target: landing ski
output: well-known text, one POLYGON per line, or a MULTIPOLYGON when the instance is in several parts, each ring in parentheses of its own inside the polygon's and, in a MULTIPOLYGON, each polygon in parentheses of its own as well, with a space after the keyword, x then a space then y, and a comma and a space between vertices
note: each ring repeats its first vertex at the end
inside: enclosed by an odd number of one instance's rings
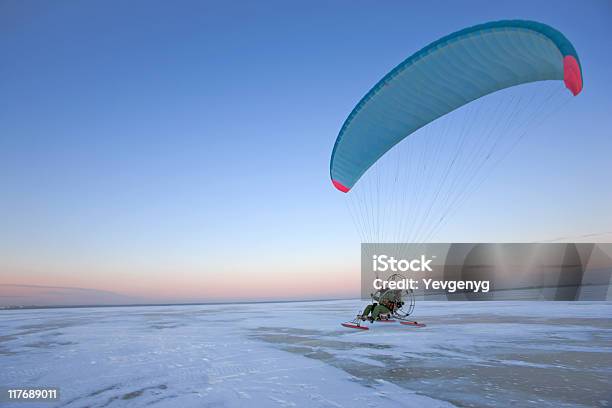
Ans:
POLYGON ((344 322, 346 323, 341 323, 341 325, 348 328, 364 330, 369 330, 369 327, 365 326, 361 326, 358 324, 350 322, 344 322))
POLYGON ((400 321, 400 324, 409 326, 418 327, 426 327, 426 324, 417 322, 415 321, 400 321))

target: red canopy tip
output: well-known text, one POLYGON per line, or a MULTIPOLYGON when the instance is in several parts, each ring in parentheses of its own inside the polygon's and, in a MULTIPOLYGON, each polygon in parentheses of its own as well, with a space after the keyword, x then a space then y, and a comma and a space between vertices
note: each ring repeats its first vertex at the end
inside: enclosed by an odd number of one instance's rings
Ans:
POLYGON ((351 189, 345 186, 341 183, 336 180, 332 180, 333 185, 340 191, 344 193, 346 193, 351 189))
POLYGON ((581 92, 583 84, 582 83, 582 77, 580 67, 577 61, 574 57, 570 55, 566 55, 563 60, 564 68, 564 82, 567 88, 572 92, 574 96, 578 95, 581 92))

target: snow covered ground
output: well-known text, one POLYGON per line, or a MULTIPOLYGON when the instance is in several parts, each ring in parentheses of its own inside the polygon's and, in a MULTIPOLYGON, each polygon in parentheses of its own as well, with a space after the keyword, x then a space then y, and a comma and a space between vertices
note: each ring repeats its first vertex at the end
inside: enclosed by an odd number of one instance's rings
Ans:
POLYGON ((363 301, 347 301, 227 305, 59 309, 0 311, 0 387, 59 386, 62 400, 50 404, 5 403, 1 406, 96 407, 380 407, 517 406, 521 407, 612 406, 612 303, 512 302, 418 302, 415 318, 428 324, 424 329, 390 324, 374 324, 369 331, 348 330, 338 325, 364 306, 363 301))

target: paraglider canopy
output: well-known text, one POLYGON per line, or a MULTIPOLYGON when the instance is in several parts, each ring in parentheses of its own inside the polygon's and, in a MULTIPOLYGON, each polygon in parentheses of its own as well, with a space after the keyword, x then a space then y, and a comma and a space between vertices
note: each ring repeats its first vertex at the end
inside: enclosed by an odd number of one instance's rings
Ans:
POLYGON ((503 89, 531 82, 550 80, 562 80, 574 96, 580 93, 583 85, 581 65, 577 54, 573 46, 562 33, 547 25, 532 21, 508 20, 487 23, 464 29, 437 40, 409 57, 380 80, 357 104, 344 123, 335 143, 330 162, 330 174, 334 187, 343 192, 348 192, 374 163, 394 146, 408 136, 429 123, 481 97, 503 89))

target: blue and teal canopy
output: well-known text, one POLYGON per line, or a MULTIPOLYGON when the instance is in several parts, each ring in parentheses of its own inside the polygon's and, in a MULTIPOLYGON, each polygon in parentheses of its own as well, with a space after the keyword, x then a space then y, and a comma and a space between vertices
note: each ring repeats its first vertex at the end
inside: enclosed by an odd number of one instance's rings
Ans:
POLYGON ((348 192, 368 169, 391 148, 413 132, 442 116, 474 100, 499 90, 530 82, 549 80, 564 80, 566 86, 575 96, 582 90, 582 72, 578 56, 573 46, 562 33, 547 25, 533 21, 510 20, 487 23, 464 29, 437 40, 409 57, 380 80, 361 100, 352 111, 344 123, 335 143, 330 162, 330 174, 334 186, 344 192, 348 192))

